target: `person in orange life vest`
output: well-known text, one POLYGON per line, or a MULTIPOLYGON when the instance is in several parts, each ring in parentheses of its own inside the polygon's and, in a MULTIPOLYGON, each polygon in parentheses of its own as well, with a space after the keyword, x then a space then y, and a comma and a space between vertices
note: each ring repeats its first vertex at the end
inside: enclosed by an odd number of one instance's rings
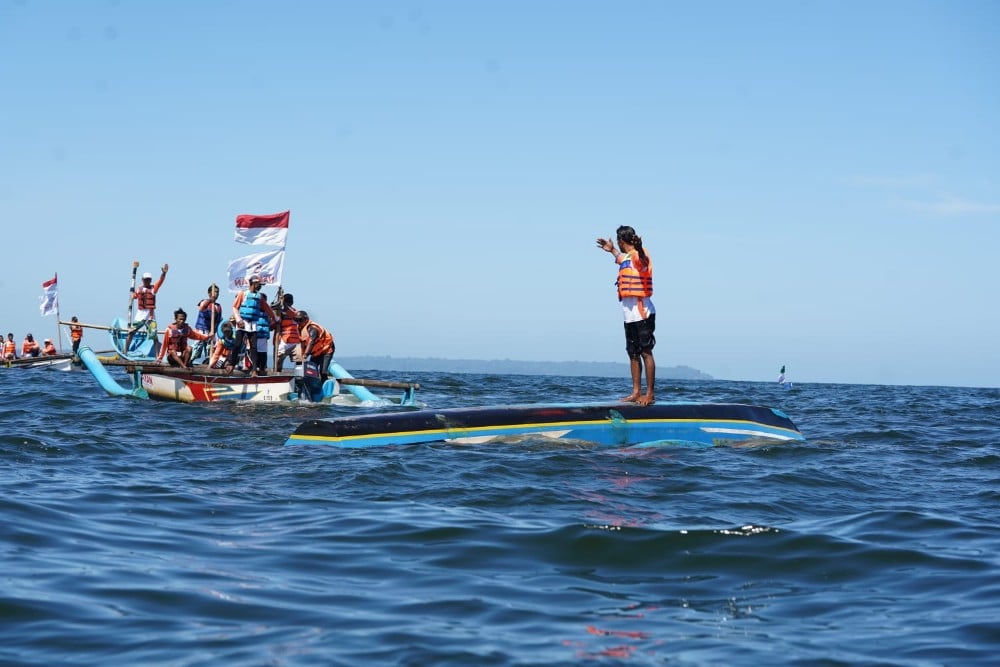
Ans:
MULTIPOLYGON (((73 354, 77 354, 82 339, 83 331, 83 327, 78 324, 74 324, 70 326, 70 332, 72 344, 72 350, 73 354)), ((78 323, 78 319, 76 316, 72 316, 70 320, 74 323, 78 323)))
POLYGON ((616 231, 618 251, 610 239, 597 238, 597 246, 612 254, 618 267, 617 287, 619 300, 623 309, 625 325, 626 351, 629 358, 632 387, 632 392, 621 400, 644 406, 655 402, 655 362, 653 354, 655 343, 655 310, 651 298, 653 294, 653 268, 651 260, 643 247, 641 239, 632 227, 622 225, 616 231), (646 375, 646 392, 641 392, 641 378, 644 366, 646 375))
POLYGON ((222 368, 232 356, 235 343, 232 322, 228 321, 218 327, 216 343, 209 361, 210 368, 222 368))
POLYGON ((200 341, 195 344, 192 359, 208 358, 212 349, 213 334, 222 322, 222 306, 217 301, 219 294, 219 287, 213 282, 207 289, 207 298, 201 300, 197 306, 198 312, 194 328, 200 332, 209 336, 208 340, 200 341))
POLYGON ((316 363, 324 380, 329 376, 329 365, 335 350, 335 344, 333 335, 323 327, 311 319, 305 310, 298 311, 297 319, 301 339, 302 357, 316 363))
POLYGON ((298 311, 293 307, 294 299, 291 293, 282 294, 282 300, 276 312, 279 319, 279 324, 275 334, 279 342, 278 353, 275 362, 277 371, 282 371, 284 360, 289 357, 296 363, 302 362, 301 350, 301 339, 297 321, 298 311))
POLYGON ((3 343, 2 353, 4 360, 12 360, 18 358, 16 352, 16 343, 14 339, 13 333, 9 332, 7 335, 7 340, 3 343))
POLYGON ((22 344, 22 348, 21 353, 22 357, 35 357, 39 356, 41 350, 39 345, 33 338, 32 334, 28 333, 22 344))
POLYGON ((174 313, 175 320, 164 332, 164 339, 157 357, 157 361, 162 361, 165 355, 170 366, 191 367, 192 348, 187 343, 188 339, 204 340, 210 337, 190 327, 186 322, 187 313, 182 309, 178 308, 174 313))
POLYGON ((136 300, 136 308, 135 315, 126 338, 124 350, 128 351, 134 332, 155 321, 156 295, 163 283, 169 267, 165 262, 161 269, 161 275, 154 285, 152 281, 152 274, 147 272, 142 275, 142 284, 130 293, 130 300, 136 300))
POLYGON ((42 356, 51 356, 57 354, 57 350, 53 343, 51 339, 45 339, 42 351, 42 356))
POLYGON ((234 351, 231 355, 227 367, 232 369, 242 353, 245 343, 251 363, 251 375, 255 377, 258 375, 257 334, 261 318, 266 317, 270 323, 277 320, 272 309, 260 292, 262 284, 260 276, 251 275, 248 280, 249 289, 239 293, 233 303, 232 311, 236 326, 234 351))

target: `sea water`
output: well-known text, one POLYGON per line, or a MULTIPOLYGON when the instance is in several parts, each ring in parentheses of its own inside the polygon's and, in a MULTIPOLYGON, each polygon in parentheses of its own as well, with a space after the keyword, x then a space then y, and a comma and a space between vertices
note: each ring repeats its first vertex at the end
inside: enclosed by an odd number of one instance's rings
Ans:
MULTIPOLYGON (((489 445, 434 445, 347 450, 322 445, 285 447, 286 437, 306 418, 358 413, 359 408, 230 404, 186 405, 107 397, 86 372, 0 370, 0 480, 2 487, 0 622, 0 665, 55 665, 997 665, 1000 651, 1000 390, 798 383, 790 390, 773 383, 659 381, 659 399, 751 403, 782 409, 797 423, 807 441, 760 447, 611 449, 541 440, 489 445)), ((354 371, 357 376, 420 382, 419 397, 431 407, 612 400, 628 392, 627 379, 354 371)))

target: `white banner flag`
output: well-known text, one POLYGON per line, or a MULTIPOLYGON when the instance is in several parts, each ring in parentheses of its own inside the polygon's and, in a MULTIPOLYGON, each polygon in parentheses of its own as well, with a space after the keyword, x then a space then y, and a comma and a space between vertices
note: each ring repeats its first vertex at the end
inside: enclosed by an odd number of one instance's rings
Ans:
POLYGON ((261 279, 262 287, 281 285, 284 255, 284 249, 277 249, 271 251, 245 256, 231 261, 228 266, 228 287, 230 292, 238 292, 248 289, 248 281, 251 276, 256 275, 261 279))
POLYGON ((43 282, 42 285, 44 292, 42 297, 40 306, 41 316, 53 315, 57 313, 58 309, 57 284, 57 273, 53 279, 43 282))

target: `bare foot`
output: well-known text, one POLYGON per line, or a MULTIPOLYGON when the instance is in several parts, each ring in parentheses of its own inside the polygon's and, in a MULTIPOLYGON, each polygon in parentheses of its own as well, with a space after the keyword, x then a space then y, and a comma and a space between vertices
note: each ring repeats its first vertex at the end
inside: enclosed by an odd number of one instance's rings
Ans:
POLYGON ((655 396, 648 394, 641 397, 637 398, 635 402, 640 406, 647 406, 655 402, 655 396))
POLYGON ((622 403, 623 402, 636 402, 639 397, 638 393, 634 392, 634 393, 620 399, 622 403))

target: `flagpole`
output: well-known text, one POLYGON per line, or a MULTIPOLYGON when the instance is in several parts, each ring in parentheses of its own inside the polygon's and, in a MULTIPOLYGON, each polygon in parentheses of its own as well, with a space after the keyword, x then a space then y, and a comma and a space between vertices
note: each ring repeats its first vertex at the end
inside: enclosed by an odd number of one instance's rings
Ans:
MULTIPOLYGON (((61 319, 59 312, 59 306, 58 291, 57 292, 56 301, 56 323, 57 321, 56 327, 57 331, 56 335, 56 339, 59 344, 58 352, 61 354, 62 350, 61 338, 59 326, 59 322, 61 319)), ((58 276, 57 271, 54 275, 55 280, 57 289, 58 290, 58 276)))

